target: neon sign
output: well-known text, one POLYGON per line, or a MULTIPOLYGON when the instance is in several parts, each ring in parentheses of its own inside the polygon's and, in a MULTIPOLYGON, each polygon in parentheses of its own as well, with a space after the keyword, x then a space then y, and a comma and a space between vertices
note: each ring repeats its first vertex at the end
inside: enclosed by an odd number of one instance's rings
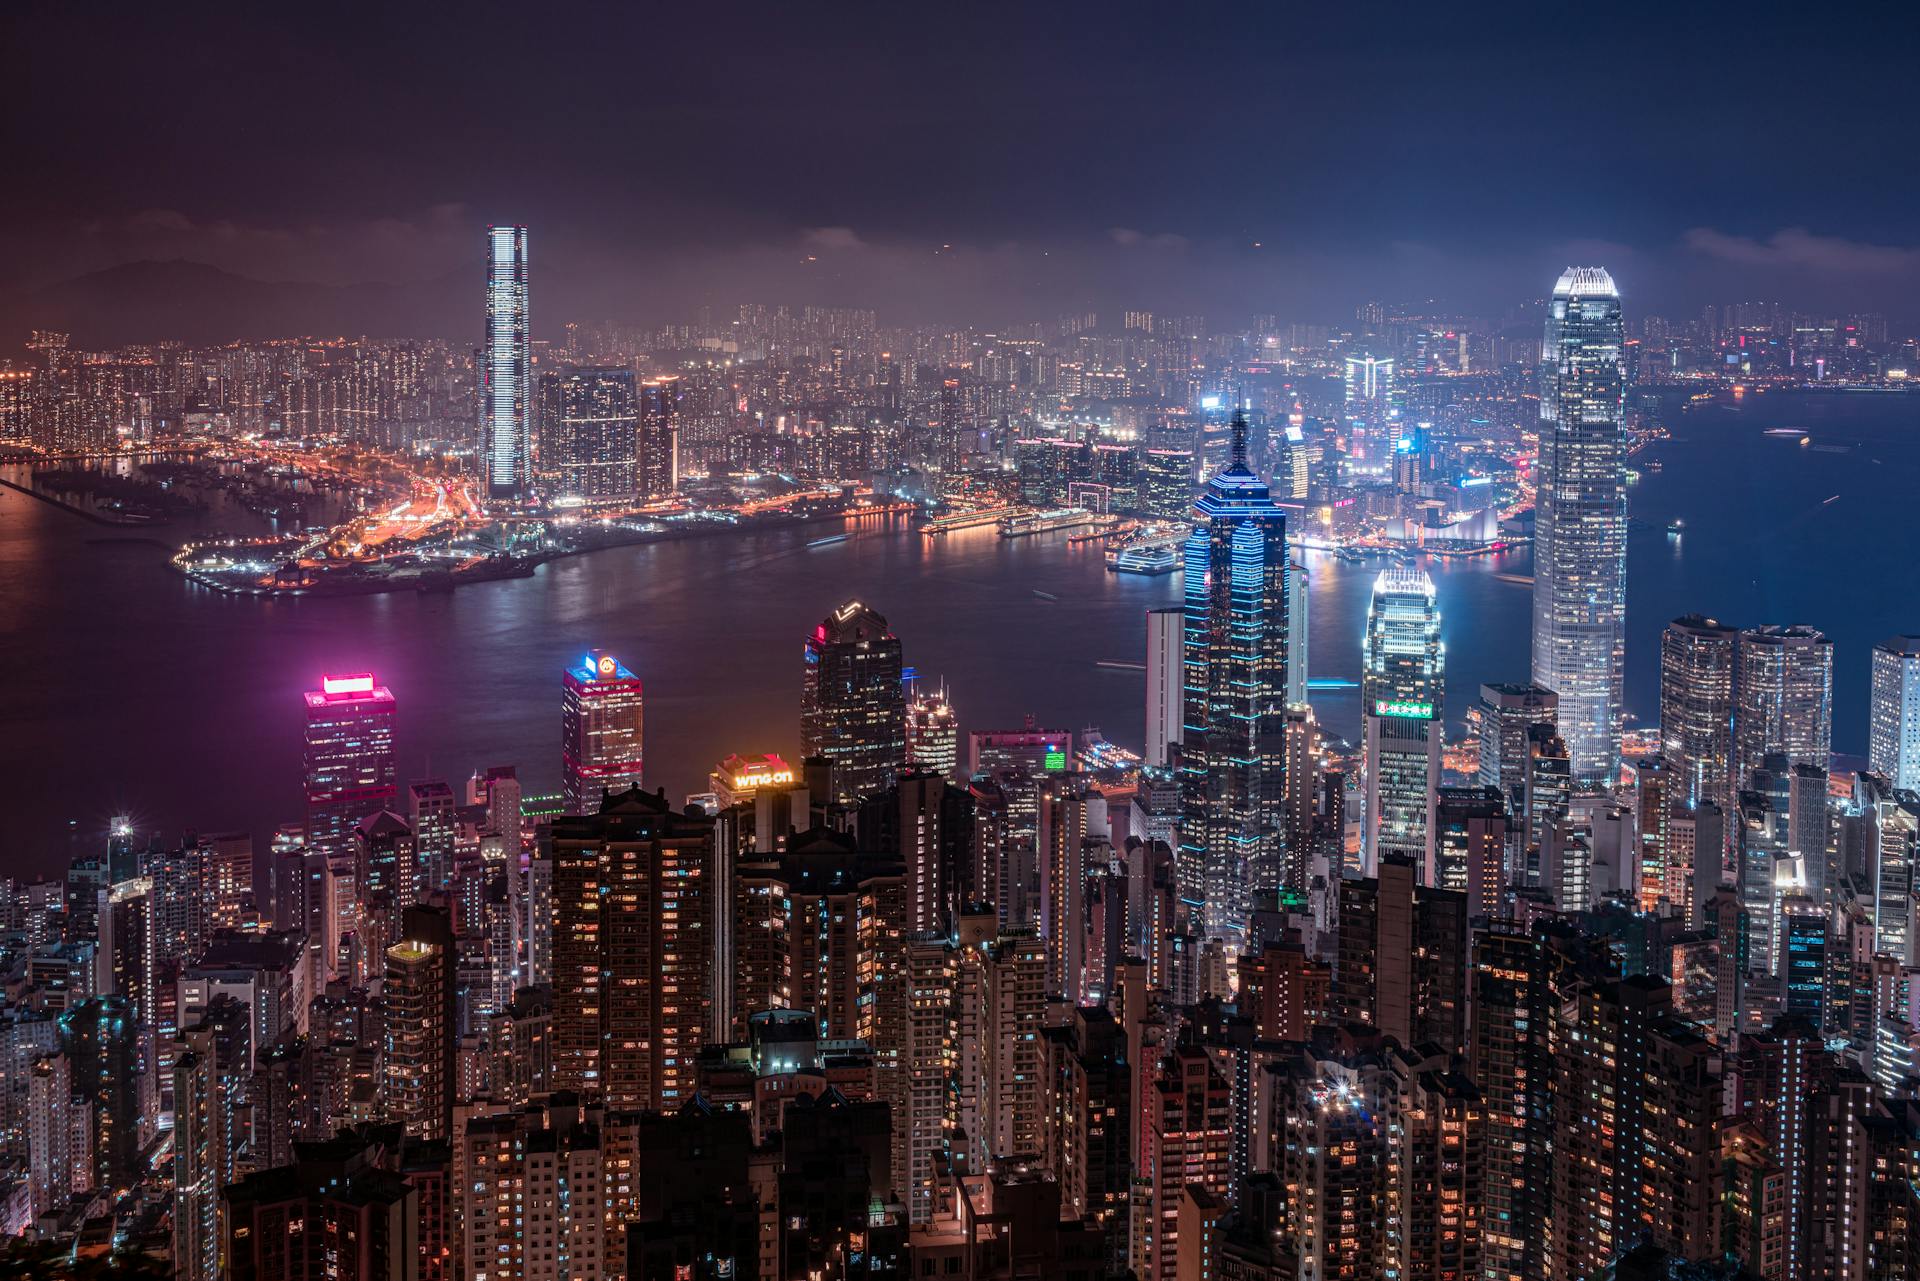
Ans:
POLYGON ((1434 713, 1434 704, 1425 702, 1376 700, 1374 710, 1375 716, 1384 716, 1431 719, 1434 713))
POLYGON ((795 775, 791 769, 780 769, 738 774, 733 778, 733 788, 737 791, 744 791, 761 787, 793 783, 795 775))
POLYGON ((340 676, 331 676, 323 675, 322 684, 323 692, 328 695, 362 693, 372 693, 374 686, 374 677, 369 673, 340 676))

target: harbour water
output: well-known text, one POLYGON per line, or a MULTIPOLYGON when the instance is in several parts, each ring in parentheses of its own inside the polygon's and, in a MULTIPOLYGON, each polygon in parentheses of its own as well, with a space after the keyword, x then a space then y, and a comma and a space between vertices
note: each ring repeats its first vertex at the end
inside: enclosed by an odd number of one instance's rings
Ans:
MULTIPOLYGON (((454 592, 302 600, 220 597, 166 570, 168 549, 191 529, 109 530, 12 491, 0 490, 0 874, 50 875, 77 849, 95 849, 110 815, 128 812, 142 829, 251 829, 259 840, 301 816, 301 694, 324 671, 373 670, 397 695, 402 775, 462 778, 478 767, 514 762, 530 792, 558 788, 561 668, 588 646, 612 648, 646 683, 647 778, 676 798, 702 788, 707 770, 729 752, 796 751, 802 636, 831 607, 856 596, 885 613, 923 678, 947 681, 964 729, 1016 725, 1029 712, 1050 727, 1097 726, 1123 746, 1142 741, 1145 611, 1178 603, 1181 579, 1108 573, 1099 544, 1069 546, 1066 532, 1003 540, 991 526, 926 539, 900 523, 834 540, 815 527, 597 552, 544 565, 532 577, 463 587, 454 592)), ((1737 623, 1807 622, 1836 640, 1835 749, 1865 751, 1868 646, 1892 632, 1920 631, 1920 543, 1912 516, 1920 486, 1920 396, 1775 393, 1675 417, 1675 438, 1636 457, 1629 559, 1628 706, 1649 721, 1658 707, 1657 633, 1670 617, 1697 609, 1737 623), (1766 428, 1803 427, 1810 445, 1766 428)), ((1438 583, 1448 667, 1448 717, 1455 727, 1483 681, 1527 678, 1530 556, 1525 550, 1497 557, 1425 563, 1438 583)), ((1356 680, 1365 603, 1379 564, 1355 565, 1312 555, 1310 652, 1313 677, 1356 680)), ((1343 734, 1357 731, 1358 690, 1334 689, 1314 694, 1321 719, 1343 734)))

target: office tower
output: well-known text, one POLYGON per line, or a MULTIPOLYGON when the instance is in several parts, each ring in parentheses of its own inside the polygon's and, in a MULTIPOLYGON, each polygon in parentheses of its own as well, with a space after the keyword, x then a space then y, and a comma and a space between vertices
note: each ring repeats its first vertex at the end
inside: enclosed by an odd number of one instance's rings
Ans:
POLYGON ((1392 399, 1395 379, 1395 363, 1393 359, 1362 351, 1347 356, 1345 362, 1345 401, 1347 417, 1377 425, 1383 422, 1392 399))
POLYGON ((1657 912, 1663 900, 1683 912, 1688 898, 1687 885, 1693 870, 1691 859, 1676 861, 1672 847, 1672 821, 1676 814, 1685 812, 1685 803, 1679 794, 1684 782, 1663 754, 1633 761, 1639 878, 1630 889, 1640 912, 1657 912))
POLYGON ((1072 731, 1036 729, 1030 717, 1027 726, 1017 730, 971 730, 968 735, 969 775, 1034 779, 1069 770, 1073 754, 1072 731))
POLYGON ((1523 794, 1528 747, 1528 730, 1535 724, 1555 725, 1557 718, 1557 694, 1533 684, 1483 683, 1480 693, 1478 784, 1498 788, 1511 806, 1517 806, 1523 794))
POLYGON ((881 615, 858 601, 850 601, 833 612, 809 634, 805 645, 801 720, 802 756, 826 758, 832 769, 833 802, 851 805, 866 795, 885 789, 907 761, 906 716, 902 646, 881 615))
POLYGON ((1141 452, 1137 469, 1139 506, 1145 515, 1169 521, 1182 521, 1191 518, 1193 499, 1194 454, 1189 450, 1148 448, 1141 452))
POLYGON ((1140 1131, 1148 1183, 1148 1232, 1144 1252, 1136 1247, 1135 1276, 1171 1281, 1177 1276, 1180 1203, 1187 1187, 1198 1184, 1221 1198, 1229 1193, 1232 1134, 1231 1090, 1203 1048, 1182 1044, 1164 1059, 1144 1090, 1140 1131))
POLYGON ((399 940, 385 950, 385 979, 380 993, 385 1018, 384 1077, 385 1118, 400 1123, 405 1134, 428 1141, 450 1138, 456 1090, 455 937, 447 911, 438 907, 416 906, 406 909, 399 940))
POLYGON ((412 782, 408 790, 408 825, 414 834, 418 864, 418 882, 422 896, 447 888, 452 869, 456 821, 455 797, 449 785, 440 779, 412 782))
POLYGON ((1302 561, 1294 560, 1290 564, 1288 586, 1288 643, 1287 647, 1286 698, 1289 707, 1306 706, 1309 675, 1310 649, 1310 572, 1302 561))
POLYGON ((1706 800, 1724 806, 1731 802, 1735 782, 1733 741, 1735 664, 1739 633, 1735 627, 1695 613, 1673 620, 1662 632, 1660 670, 1660 725, 1663 754, 1681 782, 1674 790, 1674 802, 1691 807, 1706 800))
POLYGON ((1719 1253, 1716 1212, 1722 1187, 1719 1125, 1722 1087, 1719 1049, 1671 1014, 1672 991, 1665 982, 1644 976, 1584 984, 1571 1008, 1562 1007, 1552 1083, 1553 1099, 1551 1274, 1580 1278, 1600 1275, 1628 1243, 1642 1240, 1685 1259, 1709 1258, 1719 1253))
POLYGON ((1601 268, 1570 268, 1559 278, 1549 305, 1541 359, 1540 442, 1534 477, 1536 487, 1532 640, 1532 680, 1558 694, 1558 728, 1569 749, 1574 778, 1580 785, 1609 785, 1618 766, 1623 712, 1626 529, 1623 334, 1620 297, 1611 277, 1601 268))
POLYGON ((1435 807, 1435 886, 1463 893, 1467 896, 1469 918, 1504 917, 1510 840, 1510 816, 1505 799, 1497 787, 1439 787, 1435 807))
POLYGON ((397 794, 395 739, 395 699, 386 687, 376 685, 372 673, 322 676, 321 689, 304 693, 306 708, 304 769, 307 810, 306 835, 308 853, 331 858, 353 854, 353 830, 361 820, 393 807, 397 794))
POLYGON ((710 1015, 711 923, 717 909, 709 890, 715 851, 712 819, 673 812, 664 799, 635 789, 608 797, 597 814, 556 818, 551 829, 553 940, 552 1074, 555 1087, 598 1098, 610 1107, 676 1108, 693 1094, 694 1068, 710 1015))
POLYGON ((906 723, 908 760, 911 764, 949 778, 953 777, 958 766, 958 726, 957 717, 944 688, 937 692, 916 691, 906 707, 906 723))
POLYGON ((1170 749, 1181 742, 1183 694, 1183 641, 1184 611, 1178 607, 1147 611, 1146 698, 1146 718, 1145 763, 1158 767, 1168 764, 1170 749))
POLYGON ((564 812, 573 815, 596 813, 603 795, 640 786, 643 778, 643 689, 641 680, 609 652, 594 649, 563 673, 562 743, 564 812))
POLYGON ((1830 766, 1832 711, 1832 643, 1824 634, 1804 625, 1751 627, 1740 632, 1737 655, 1734 722, 1735 787, 1745 788, 1749 777, 1769 753, 1783 753, 1790 762, 1810 764, 1824 770, 1830 766))
POLYGON ((1920 635, 1895 636, 1874 646, 1871 659, 1870 723, 1869 768, 1890 780, 1895 788, 1920 791, 1920 635))
POLYGON ((1184 810, 1178 871, 1182 894, 1199 905, 1198 921, 1209 937, 1235 939, 1244 933, 1250 892, 1275 890, 1284 872, 1285 784, 1285 710, 1289 633, 1287 612, 1290 563, 1284 515, 1248 464, 1246 420, 1237 412, 1232 423, 1232 451, 1228 467, 1211 480, 1196 507, 1199 523, 1185 545, 1182 733, 1177 756, 1184 810))
POLYGON ((1372 1026, 1405 1047, 1434 1042, 1456 1053, 1465 1043, 1470 932, 1466 894, 1417 884, 1414 864, 1400 856, 1383 859, 1376 877, 1343 879, 1338 886, 1338 935, 1331 999, 1338 1020, 1372 1026))
POLYGON ((636 451, 641 436, 634 370, 624 367, 576 367, 554 375, 553 420, 542 423, 541 458, 543 469, 557 473, 556 492, 558 496, 587 500, 632 499, 637 492, 636 451))
POLYGON ((527 229, 523 226, 492 226, 488 228, 486 331, 482 370, 482 469, 490 498, 515 499, 524 496, 531 476, 531 347, 528 296, 527 229))
POLYGON ((1427 574, 1418 568, 1397 566, 1384 571, 1374 583, 1366 625, 1362 690, 1366 761, 1365 831, 1369 869, 1388 855, 1409 857, 1420 867, 1422 884, 1437 884, 1434 863, 1434 808, 1443 742, 1444 653, 1434 586, 1427 574))
POLYGON ((622 1240, 608 1225, 616 1219, 610 1201, 613 1179, 609 1136, 593 1114, 584 1114, 576 1101, 561 1095, 545 1104, 494 1115, 475 1116, 466 1122, 456 1178, 463 1230, 465 1276, 510 1278, 514 1281, 565 1281, 603 1277, 613 1271, 607 1252, 622 1240))
POLYGON ((1552 725, 1543 723, 1529 728, 1522 813, 1524 832, 1521 849, 1522 857, 1510 878, 1514 883, 1539 884, 1540 852, 1549 842, 1569 811, 1573 786, 1569 749, 1552 725))
POLYGON ((383 1278, 387 1281, 421 1281, 422 1202, 419 1189, 398 1172, 378 1165, 380 1149, 348 1133, 325 1142, 302 1145, 294 1164, 254 1172, 225 1190, 225 1276, 232 1281, 342 1281, 348 1278, 383 1278))
POLYGON ((656 500, 670 497, 677 491, 680 472, 679 443, 679 424, 685 389, 677 376, 651 378, 639 386, 639 424, 637 478, 643 499, 656 500))

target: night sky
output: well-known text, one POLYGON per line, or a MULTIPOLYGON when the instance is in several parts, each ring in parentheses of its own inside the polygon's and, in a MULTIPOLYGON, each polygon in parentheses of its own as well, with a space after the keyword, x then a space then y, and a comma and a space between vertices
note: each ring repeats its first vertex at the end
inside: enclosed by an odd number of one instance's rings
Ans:
MULTIPOLYGON (((480 226, 492 220, 531 224, 539 330, 573 318, 665 319, 745 299, 878 305, 889 319, 1005 322, 1104 304, 1337 321, 1362 297, 1438 299, 1496 319, 1572 261, 1605 262, 1638 308, 1688 316, 1703 302, 1756 298, 1920 320, 1920 115, 1914 110, 1920 24, 1904 6, 1677 5, 1670 2, 1561 5, 564 5, 468 6, 13 4, 0 19, 0 119, 8 177, 1 207, 0 318, 12 330, 70 299, 73 278, 120 264, 183 259, 260 281, 398 286, 393 324, 467 330, 480 226)), ((187 330, 198 302, 176 299, 187 330)))

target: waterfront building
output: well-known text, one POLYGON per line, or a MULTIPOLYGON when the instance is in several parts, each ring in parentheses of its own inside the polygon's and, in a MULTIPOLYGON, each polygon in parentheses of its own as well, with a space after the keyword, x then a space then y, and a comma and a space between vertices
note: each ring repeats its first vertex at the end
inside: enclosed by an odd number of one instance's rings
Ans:
POLYGON ((353 832, 362 819, 392 808, 397 798, 395 735, 396 705, 393 695, 369 673, 323 676, 320 689, 303 695, 306 708, 304 765, 307 849, 310 855, 341 856, 353 854, 353 832))
POLYGON ((531 476, 531 350, 528 293, 527 227, 521 226, 490 226, 488 232, 486 317, 482 375, 482 470, 490 498, 515 499, 524 496, 531 476))
POLYGON ((1660 722, 1662 753, 1679 781, 1673 799, 1690 807, 1707 800, 1724 806, 1732 802, 1733 765, 1734 682, 1738 629, 1695 613, 1673 620, 1662 633, 1660 672, 1660 722))
POLYGON ((542 428, 542 466, 556 474, 556 495, 585 500, 630 499, 637 493, 636 453, 641 435, 634 371, 625 367, 577 367, 554 375, 553 416, 542 428))
POLYGON ((832 612, 809 635, 805 643, 801 720, 802 756, 826 758, 832 768, 832 801, 845 805, 887 787, 908 760, 904 671, 901 643, 878 612, 854 599, 832 612))
POLYGON ((605 650, 592 650, 563 673, 563 788, 565 813, 582 814, 597 811, 602 794, 640 786, 643 780, 643 689, 641 680, 616 657, 605 650))
POLYGON ((1362 686, 1366 784, 1364 814, 1367 870, 1389 855, 1411 858, 1420 869, 1422 884, 1438 884, 1434 862, 1434 809, 1443 743, 1444 652, 1434 585, 1423 569, 1398 565, 1383 572, 1374 583, 1363 641, 1364 665, 1362 686))
POLYGON ((1284 513, 1248 463, 1246 420, 1235 413, 1229 466, 1210 481, 1197 506, 1199 521, 1185 549, 1182 732, 1177 757, 1184 813, 1176 875, 1183 895, 1199 905, 1199 922, 1208 936, 1236 942, 1244 933, 1251 893, 1277 890, 1284 872, 1286 699, 1289 637, 1289 554, 1284 513))
POLYGON ((1779 752, 1791 763, 1812 765, 1824 770, 1830 766, 1833 686, 1831 640, 1811 626, 1757 626, 1740 632, 1735 682, 1734 735, 1735 769, 1733 784, 1742 789, 1767 756, 1779 752))
POLYGON ((1620 296, 1610 275, 1602 268, 1569 268, 1560 278, 1549 303, 1541 361, 1539 456, 1534 475, 1536 487, 1532 637, 1532 680, 1558 694, 1558 731, 1567 744, 1575 781, 1586 786, 1609 784, 1618 767, 1623 718, 1626 534, 1623 330, 1620 296))
POLYGON ((681 407, 687 390, 678 376, 650 378, 639 386, 638 411, 639 421, 637 477, 642 497, 651 500, 671 497, 678 490, 680 474, 680 431, 681 407))
POLYGON ((1896 636, 1873 646, 1871 663, 1869 767, 1888 779, 1896 789, 1920 790, 1920 635, 1896 636))

